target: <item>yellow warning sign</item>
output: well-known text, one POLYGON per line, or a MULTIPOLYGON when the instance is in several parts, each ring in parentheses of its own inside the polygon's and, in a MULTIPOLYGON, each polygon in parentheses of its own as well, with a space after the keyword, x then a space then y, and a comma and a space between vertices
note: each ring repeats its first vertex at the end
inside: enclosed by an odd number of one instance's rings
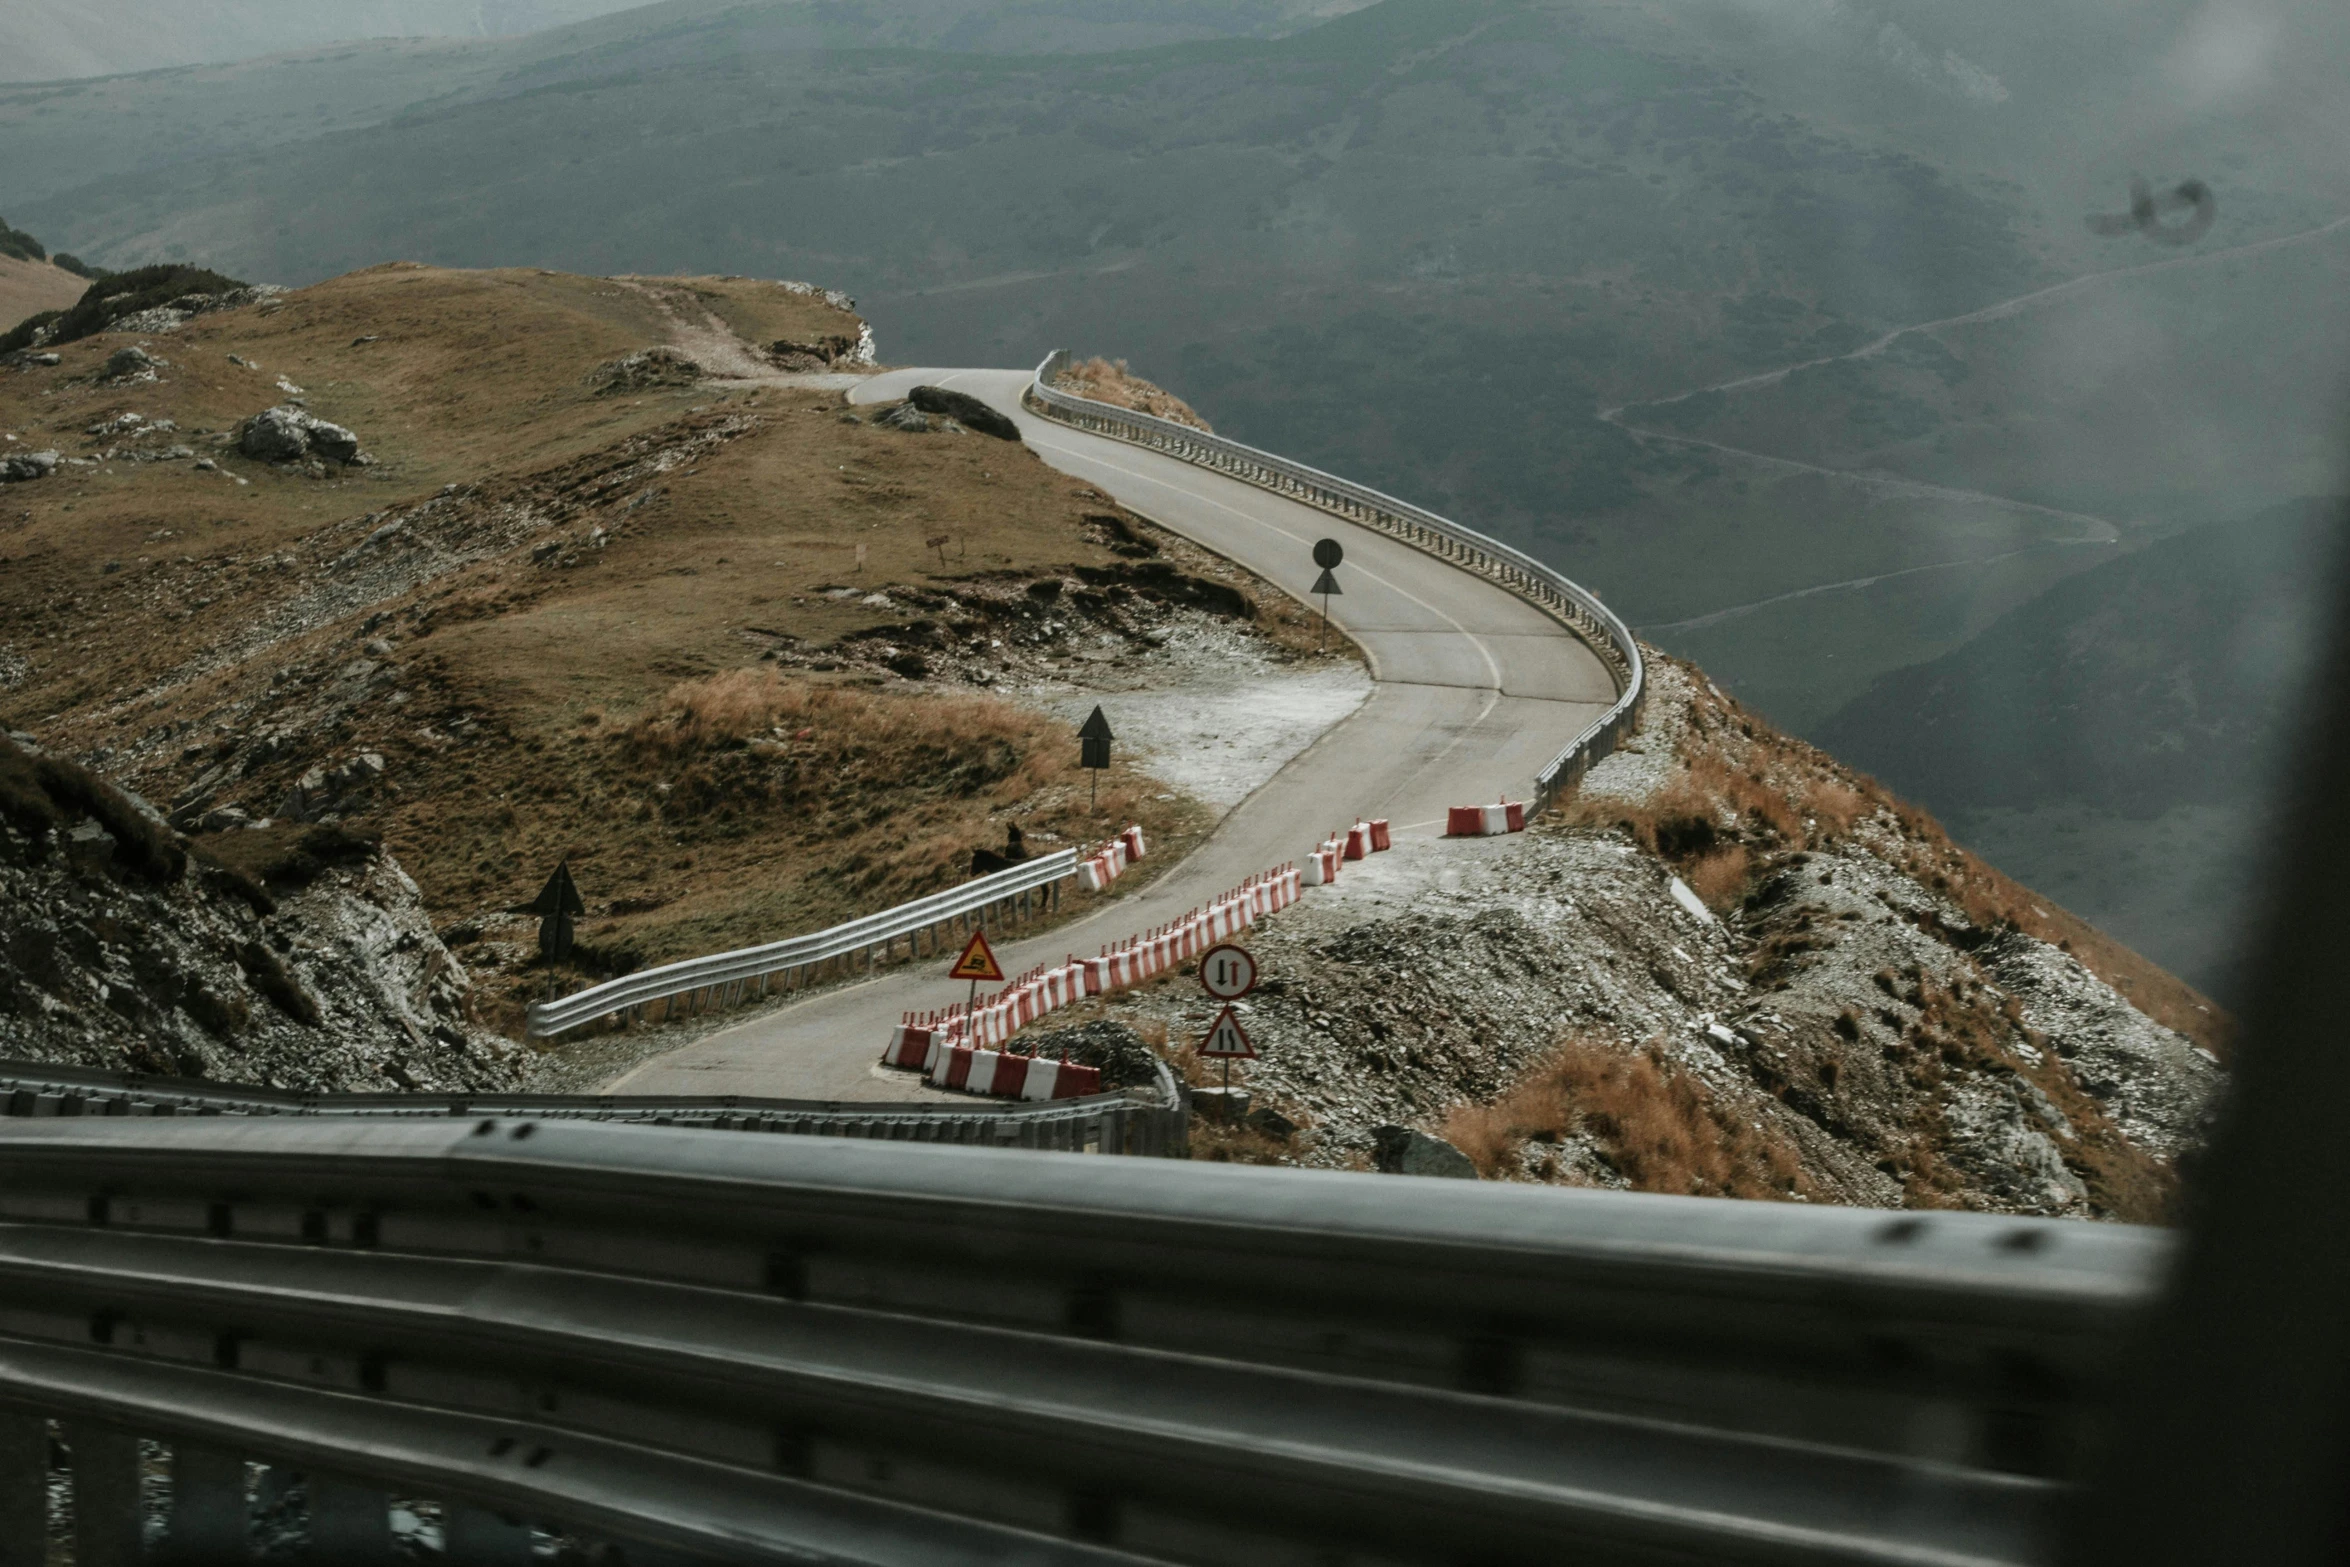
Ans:
POLYGON ((986 939, 983 929, 975 929, 968 944, 947 977, 960 980, 1001 982, 1006 978, 986 939))

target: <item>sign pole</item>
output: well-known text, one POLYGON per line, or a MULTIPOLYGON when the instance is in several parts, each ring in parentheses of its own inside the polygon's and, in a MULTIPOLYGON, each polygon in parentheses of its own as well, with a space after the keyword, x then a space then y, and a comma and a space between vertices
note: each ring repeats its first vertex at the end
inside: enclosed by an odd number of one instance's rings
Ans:
POLYGON ((1317 541, 1312 550, 1313 560, 1321 569, 1321 574, 1312 590, 1322 596, 1322 616, 1317 635, 1317 653, 1325 648, 1329 618, 1329 601, 1331 596, 1342 592, 1333 571, 1343 561, 1343 548, 1336 540, 1326 538, 1317 541))

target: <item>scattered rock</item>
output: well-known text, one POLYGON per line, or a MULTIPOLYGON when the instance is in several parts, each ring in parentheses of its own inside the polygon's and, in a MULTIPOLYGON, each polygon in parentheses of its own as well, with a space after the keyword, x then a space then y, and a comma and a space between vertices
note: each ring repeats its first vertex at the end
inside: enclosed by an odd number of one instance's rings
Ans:
POLYGON ((783 368, 798 371, 828 369, 842 362, 855 362, 860 339, 844 334, 829 334, 810 341, 779 340, 769 345, 768 354, 783 368))
POLYGON ((670 387, 690 386, 703 379, 707 372, 698 362, 671 347, 656 347, 639 351, 598 366, 587 378, 605 395, 670 387))
POLYGON ((908 403, 924 412, 951 418, 972 430, 1003 440, 1018 442, 1021 436, 1015 423, 983 401, 966 393, 930 386, 916 386, 908 395, 908 403))
POLYGON ((102 384, 119 386, 157 381, 159 368, 168 367, 168 362, 151 355, 137 345, 129 345, 115 351, 106 361, 99 373, 98 379, 102 384))
POLYGON ((1157 1082, 1156 1057, 1140 1034, 1124 1023, 1106 1019, 1075 1026, 1049 1030, 1023 1037, 1021 1048, 1031 1053, 1100 1068, 1105 1089, 1148 1086, 1157 1082))
POLYGON ((1477 1170, 1469 1158, 1452 1144, 1420 1130, 1389 1124, 1371 1128, 1375 1164, 1382 1173, 1477 1179, 1477 1170))
POLYGON ((332 767, 312 767, 301 775, 278 810, 278 816, 295 821, 317 821, 337 812, 349 803, 349 798, 381 778, 386 769, 385 757, 375 752, 362 752, 332 767))
POLYGON ((348 429, 317 418, 294 406, 280 405, 248 418, 237 431, 237 447, 244 455, 268 462, 292 462, 315 456, 352 466, 365 466, 370 460, 361 450, 357 437, 348 429))
POLYGON ((0 483, 27 482, 48 477, 54 473, 60 462, 60 454, 54 450, 0 454, 0 483))
POLYGON ((872 421, 874 425, 907 433, 926 433, 935 430, 958 432, 963 428, 957 422, 947 419, 934 420, 910 402, 901 402, 876 415, 872 421))

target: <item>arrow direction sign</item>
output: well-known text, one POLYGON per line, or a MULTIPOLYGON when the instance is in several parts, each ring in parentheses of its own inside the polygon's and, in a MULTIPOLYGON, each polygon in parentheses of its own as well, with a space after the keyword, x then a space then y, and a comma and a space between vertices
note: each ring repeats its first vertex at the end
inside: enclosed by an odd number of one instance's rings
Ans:
POLYGON ((573 944, 573 921, 586 913, 584 902, 568 869, 567 861, 562 861, 537 897, 524 911, 541 916, 538 943, 542 955, 557 962, 567 958, 573 944))
POLYGON ((1200 959, 1199 974, 1203 987, 1213 999, 1229 1002, 1246 995, 1256 986, 1258 976, 1256 960, 1246 949, 1227 943, 1210 948, 1200 959))
POLYGON ((949 972, 949 978, 998 983, 1004 981, 1005 976, 987 940, 983 929, 975 929, 963 952, 949 972))

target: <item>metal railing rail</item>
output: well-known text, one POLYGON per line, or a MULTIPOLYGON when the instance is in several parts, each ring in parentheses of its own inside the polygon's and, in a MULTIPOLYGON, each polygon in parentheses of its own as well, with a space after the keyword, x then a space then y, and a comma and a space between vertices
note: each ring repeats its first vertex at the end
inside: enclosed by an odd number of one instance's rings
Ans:
POLYGON ((1038 366, 1026 395, 1036 412, 1087 431, 1129 441, 1264 488, 1381 532, 1495 582, 1550 615, 1598 652, 1617 681, 1620 696, 1605 714, 1572 739, 1535 778, 1535 800, 1545 805, 1578 782, 1591 764, 1609 753, 1636 728, 1645 698, 1645 667, 1640 647, 1630 628, 1592 593, 1531 556, 1426 509, 1303 464, 1186 425, 1068 393, 1050 383, 1069 358, 1066 350, 1056 350, 1038 366))
POLYGON ((1189 1102, 1162 1062, 1151 1087, 1034 1104, 945 1097, 930 1102, 857 1102, 790 1100, 728 1095, 680 1097, 474 1093, 307 1093, 29 1062, 0 1061, 0 1116, 19 1118, 245 1116, 357 1116, 399 1118, 510 1117, 1041 1149, 1180 1158, 1188 1143, 1189 1102))
POLYGON ((446 1567, 527 1561, 529 1523, 636 1563, 1051 1563, 1522 1559, 1965 1567, 2043 1560, 2051 1519, 2109 1398, 2116 1347, 2151 1295, 2169 1239, 2126 1227, 1960 1214, 1908 1214, 1189 1163, 1152 1165, 538 1121, 320 1119, 0 1120, 0 1564, 37 1561, 53 1452, 40 1422, 63 1421, 82 1567, 137 1560, 142 1437, 171 1449, 165 1544, 183 1560, 239 1562, 250 1547, 246 1460, 307 1475, 312 1561, 385 1561, 390 1498, 441 1502, 446 1567))
POLYGON ((1067 848, 929 896, 816 933, 749 948, 670 963, 582 989, 572 995, 528 1007, 527 1032, 533 1037, 549 1037, 604 1017, 639 1011, 652 1002, 711 990, 720 1004, 749 995, 754 984, 763 995, 769 979, 830 961, 887 952, 901 938, 911 943, 923 932, 955 919, 976 914, 1077 875, 1077 850, 1067 848))

